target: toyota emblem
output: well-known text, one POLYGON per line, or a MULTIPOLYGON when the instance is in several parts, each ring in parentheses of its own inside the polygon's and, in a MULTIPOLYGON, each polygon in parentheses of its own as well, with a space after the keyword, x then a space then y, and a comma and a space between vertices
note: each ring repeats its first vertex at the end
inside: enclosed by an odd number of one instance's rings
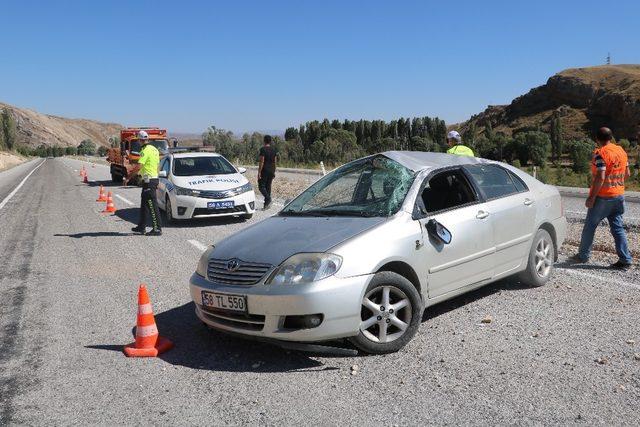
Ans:
POLYGON ((227 262, 226 267, 228 271, 233 272, 235 272, 240 267, 240 263, 238 259, 232 259, 228 261, 227 262))

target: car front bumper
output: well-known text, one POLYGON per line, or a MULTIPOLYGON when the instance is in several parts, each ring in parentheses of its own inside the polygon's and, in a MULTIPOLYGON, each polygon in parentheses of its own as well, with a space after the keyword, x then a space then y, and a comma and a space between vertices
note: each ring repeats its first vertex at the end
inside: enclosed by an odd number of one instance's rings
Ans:
POLYGON ((252 190, 232 197, 222 199, 213 199, 190 196, 176 195, 172 201, 173 213, 173 217, 177 219, 189 219, 195 217, 213 217, 251 214, 255 213, 255 194, 252 190), (233 201, 235 207, 232 209, 223 209, 219 210, 213 209, 208 209, 208 203, 215 202, 226 202, 233 201))
POLYGON ((242 286, 226 285, 214 283, 194 273, 190 280, 190 293, 196 307, 196 315, 206 324, 213 328, 238 334, 286 341, 307 342, 318 342, 357 335, 361 319, 361 302, 366 288, 373 274, 346 278, 331 277, 316 283, 304 285, 265 285, 261 283, 250 286, 242 286), (240 313, 217 311, 204 308, 202 304, 202 291, 209 291, 223 294, 242 295, 247 297, 247 313, 240 313), (312 328, 285 328, 286 316, 301 316, 322 314, 323 320, 319 326, 312 328))

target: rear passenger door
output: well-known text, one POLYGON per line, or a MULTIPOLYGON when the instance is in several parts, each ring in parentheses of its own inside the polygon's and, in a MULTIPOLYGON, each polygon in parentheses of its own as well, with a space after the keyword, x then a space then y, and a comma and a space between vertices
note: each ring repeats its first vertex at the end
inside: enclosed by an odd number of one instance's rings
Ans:
POLYGON ((466 170, 484 197, 487 211, 493 231, 493 237, 496 249, 495 260, 495 276, 506 275, 516 271, 521 265, 529 251, 531 240, 534 233, 536 210, 534 199, 525 183, 513 173, 496 164, 465 165, 466 170))

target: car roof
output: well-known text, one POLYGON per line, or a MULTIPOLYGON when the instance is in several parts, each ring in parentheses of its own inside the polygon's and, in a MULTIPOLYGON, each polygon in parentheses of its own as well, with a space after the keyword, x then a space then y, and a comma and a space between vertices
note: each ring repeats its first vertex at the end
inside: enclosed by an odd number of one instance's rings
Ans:
POLYGON ((467 156, 461 156, 452 154, 428 152, 416 151, 388 151, 381 154, 391 159, 416 172, 426 169, 437 169, 449 166, 476 164, 484 164, 489 163, 487 160, 479 158, 467 156))
POLYGON ((217 153, 211 152, 179 152, 175 153, 171 153, 171 155, 175 158, 182 158, 203 157, 221 157, 221 155, 217 153))

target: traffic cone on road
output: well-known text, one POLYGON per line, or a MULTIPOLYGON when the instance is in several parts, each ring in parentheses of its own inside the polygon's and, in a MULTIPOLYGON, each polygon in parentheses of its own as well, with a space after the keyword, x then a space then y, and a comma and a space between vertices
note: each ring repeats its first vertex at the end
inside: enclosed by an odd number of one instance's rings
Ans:
POLYGON ((79 172, 79 176, 82 177, 84 176, 85 172, 84 165, 79 172))
POLYGON ((173 343, 169 340, 160 336, 156 325, 154 316, 147 290, 144 284, 141 284, 138 292, 138 310, 136 328, 136 335, 135 342, 124 347, 124 352, 127 357, 155 357, 173 347, 173 343))
POLYGON ((115 205, 114 205, 111 192, 110 190, 107 194, 107 203, 104 210, 103 209, 102 213, 115 213, 116 211, 115 205))
POLYGON ((99 190, 99 194, 98 199, 95 200, 98 202, 107 202, 108 200, 104 192, 104 190, 103 185, 100 185, 99 190))
POLYGON ((85 172, 83 179, 83 183, 89 183, 87 173, 85 172))

